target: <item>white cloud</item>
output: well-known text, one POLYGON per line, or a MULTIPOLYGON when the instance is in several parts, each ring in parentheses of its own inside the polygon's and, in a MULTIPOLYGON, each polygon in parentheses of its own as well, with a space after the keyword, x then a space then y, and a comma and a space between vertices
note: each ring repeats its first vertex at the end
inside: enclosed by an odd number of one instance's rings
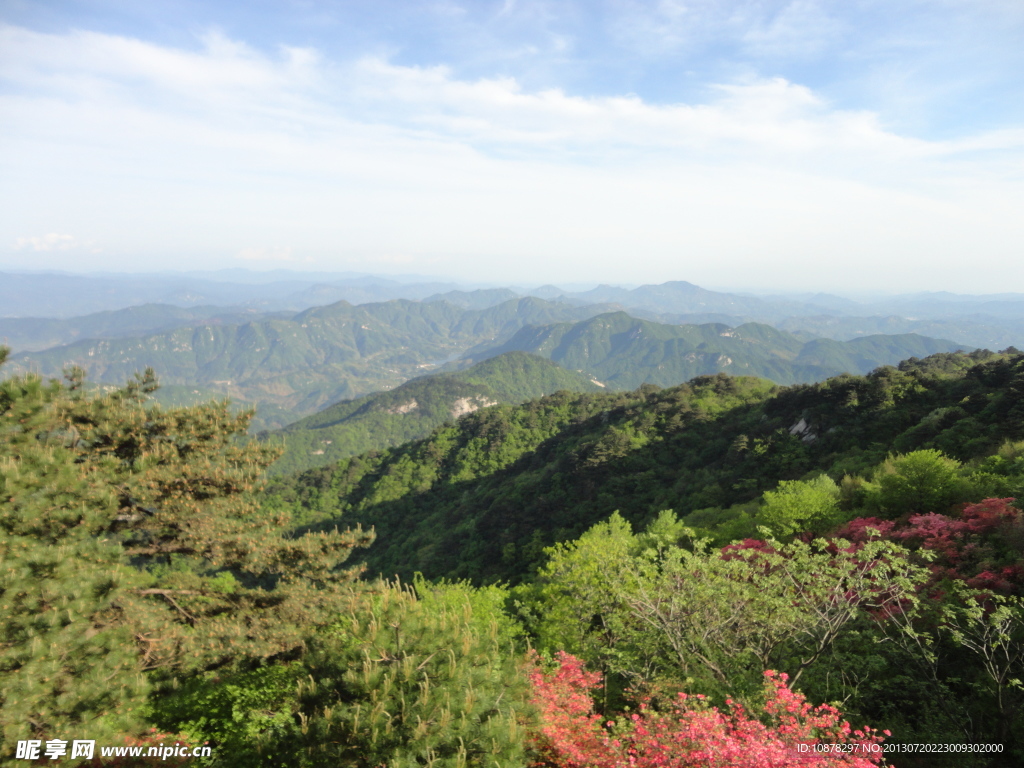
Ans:
MULTIPOLYGON (((939 142, 895 134, 871 111, 838 109, 808 87, 777 77, 710 85, 703 103, 653 104, 633 95, 585 97, 554 89, 528 90, 513 78, 460 79, 444 67, 405 67, 377 57, 331 62, 313 50, 283 48, 269 55, 215 33, 204 36, 194 51, 92 32, 50 35, 4 26, 0 31, 0 159, 11 174, 1 202, 10 221, 35 222, 55 212, 71 231, 88 232, 128 254, 162 254, 165 266, 210 264, 211 259, 294 262, 298 252, 326 267, 387 263, 424 264, 475 279, 564 279, 581 275, 627 282, 679 278, 723 283, 731 273, 770 283, 815 285, 857 262, 860 281, 893 272, 897 256, 928 279, 953 281, 966 253, 984 249, 1002 268, 1003 280, 1024 277, 1018 258, 1024 231, 1012 212, 1024 205, 1024 130, 1011 128, 939 142), (288 248, 249 247, 253 243, 292 243, 288 248)), ((18 248, 35 248, 33 238, 20 238, 18 248)))
POLYGON ((15 245, 15 250, 50 251, 58 251, 75 249, 80 245, 73 236, 64 234, 51 233, 42 236, 24 237, 17 238, 15 245))

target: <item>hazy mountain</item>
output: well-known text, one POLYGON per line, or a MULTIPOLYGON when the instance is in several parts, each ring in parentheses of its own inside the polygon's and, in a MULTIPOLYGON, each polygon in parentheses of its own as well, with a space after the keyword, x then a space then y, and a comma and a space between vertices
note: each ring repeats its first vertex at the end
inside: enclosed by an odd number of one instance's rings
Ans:
POLYGON ((309 281, 295 279, 267 284, 246 284, 217 281, 181 275, 98 275, 0 273, 0 317, 48 317, 63 318, 154 303, 167 304, 184 307, 244 305, 268 309, 289 309, 286 297, 309 286, 309 281))
POLYGON ((566 370, 549 360, 520 352, 510 352, 489 359, 462 371, 432 375, 414 379, 393 389, 338 403, 272 434, 268 438, 283 440, 286 453, 271 467, 274 474, 289 473, 327 464, 368 451, 382 449, 425 436, 438 426, 485 407, 501 403, 518 403, 560 390, 580 392, 600 391, 601 387, 586 375, 566 370))
POLYGON ((846 340, 868 335, 914 333, 926 336, 949 339, 975 347, 997 350, 1013 346, 1024 346, 1024 320, 1001 320, 990 318, 986 321, 966 317, 951 319, 922 319, 912 320, 898 316, 846 317, 826 315, 787 318, 777 323, 775 327, 792 332, 800 331, 818 337, 846 340))
MULTIPOLYGON (((120 383, 147 366, 154 367, 164 384, 181 386, 175 397, 185 397, 193 388, 198 401, 213 392, 239 401, 284 409, 289 418, 309 413, 326 404, 397 386, 410 378, 422 375, 482 344, 500 343, 525 325, 582 319, 603 310, 523 298, 482 310, 468 310, 443 302, 420 303, 403 300, 357 306, 344 302, 308 310, 288 318, 275 318, 233 325, 208 324, 130 338, 84 340, 45 351, 13 355, 4 373, 35 371, 47 376, 59 376, 65 365, 81 365, 95 382, 120 383)), ((265 419, 262 426, 282 426, 284 422, 265 419)), ((269 408, 260 412, 266 418, 269 408)))
MULTIPOLYGON (((767 323, 790 332, 804 331, 811 336, 847 340, 866 335, 912 333, 955 341, 960 344, 996 350, 1012 346, 1024 346, 1024 300, 1019 295, 967 296, 952 294, 914 294, 864 302, 825 293, 759 296, 709 291, 682 280, 658 285, 646 285, 631 289, 605 285, 582 293, 567 291, 554 286, 517 290, 522 294, 569 301, 582 305, 600 302, 640 318, 667 324, 723 323, 734 327, 751 322, 767 323)), ((512 292, 509 288, 451 292, 426 299, 442 298, 461 305, 481 308, 507 300, 512 292)))
MULTIPOLYGON (((67 319, 30 317, 22 318, 0 318, 0 342, 10 346, 14 352, 37 351, 71 343, 79 339, 94 339, 128 337, 202 324, 215 325, 237 324, 266 318, 270 314, 253 309, 214 307, 209 306, 186 308, 163 304, 147 304, 119 310, 106 311, 67 319)), ((282 312, 279 317, 289 317, 294 313, 282 312)))
POLYGON ((458 284, 434 281, 413 283, 371 276, 332 277, 328 274, 279 271, 270 279, 260 273, 228 270, 219 272, 180 274, 118 274, 80 275, 53 273, 0 273, 0 317, 41 317, 64 318, 155 303, 184 307, 217 306, 242 306, 267 310, 300 310, 344 300, 354 304, 385 301, 400 298, 418 300, 434 294, 459 288, 458 284))
POLYGON ((589 303, 606 302, 618 303, 627 308, 639 308, 656 312, 685 313, 702 313, 713 312, 733 314, 755 314, 764 316, 778 312, 771 304, 755 297, 747 297, 707 290, 686 281, 672 281, 657 285, 644 285, 634 289, 626 289, 604 285, 590 291, 568 294, 572 299, 589 303))
POLYGON ((519 293, 507 288, 499 288, 495 289, 480 289, 472 291, 455 290, 444 293, 435 294, 424 299, 424 301, 445 301, 452 304, 469 308, 481 309, 493 306, 520 297, 519 293))
POLYGON ((634 318, 622 312, 601 315, 579 322, 525 327, 505 342, 475 355, 475 359, 516 350, 547 357, 568 369, 586 372, 612 388, 631 389, 648 382, 667 387, 700 375, 722 372, 766 378, 781 384, 818 381, 840 373, 866 373, 879 365, 894 364, 906 358, 963 349, 966 345, 909 334, 897 336, 872 336, 843 342, 821 339, 809 342, 765 324, 749 323, 733 328, 723 324, 685 325, 681 326, 661 324, 634 318))
MULTIPOLYGON (((749 294, 707 290, 684 280, 629 288, 605 285, 582 291, 546 285, 535 288, 471 288, 413 275, 394 278, 348 273, 301 272, 282 270, 263 272, 236 269, 207 272, 137 275, 113 274, 80 275, 0 273, 0 317, 64 318, 155 303, 198 309, 215 306, 273 311, 297 311, 344 300, 355 305, 399 299, 441 301, 480 310, 526 295, 584 306, 599 303, 656 322, 683 324, 721 322, 735 327, 747 322, 768 323, 790 331, 805 331, 815 336, 843 340, 876 333, 915 333, 993 349, 1024 345, 1024 294, 1009 293, 974 296, 944 292, 912 294, 857 300, 824 293, 755 296, 749 294)), ((85 331, 76 337, 45 331, 20 344, 22 349, 40 349, 46 342, 68 343, 75 338, 124 334, 85 331)), ((131 334, 165 330, 172 325, 131 329, 131 334)), ((12 341, 20 332, 7 334, 12 341)))

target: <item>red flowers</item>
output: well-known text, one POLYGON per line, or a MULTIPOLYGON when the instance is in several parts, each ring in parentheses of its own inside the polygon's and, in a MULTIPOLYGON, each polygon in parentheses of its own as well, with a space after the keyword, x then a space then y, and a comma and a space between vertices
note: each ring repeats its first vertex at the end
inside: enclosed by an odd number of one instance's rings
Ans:
POLYGON ((837 710, 827 705, 812 707, 801 694, 788 689, 787 676, 771 671, 765 672, 767 700, 765 707, 771 726, 749 716, 738 703, 727 701, 727 712, 710 706, 703 697, 680 694, 669 711, 661 712, 642 706, 637 714, 606 722, 594 712, 589 692, 598 686, 600 676, 586 671, 580 660, 566 653, 558 653, 559 666, 548 674, 535 665, 530 675, 534 690, 533 701, 542 715, 538 741, 548 765, 560 768, 795 768, 847 766, 862 768, 884 765, 879 736, 870 729, 853 732, 837 710))
POLYGON ((852 520, 836 532, 837 536, 859 544, 869 540, 868 529, 875 529, 881 538, 935 553, 930 565, 933 575, 932 584, 948 578, 962 580, 972 587, 1010 594, 1024 592, 1024 564, 1009 562, 1016 555, 1004 545, 1012 528, 1020 529, 1023 523, 1021 511, 1011 505, 1012 499, 991 499, 965 506, 960 513, 950 515, 931 513, 911 515, 905 522, 886 521, 871 517, 852 520))

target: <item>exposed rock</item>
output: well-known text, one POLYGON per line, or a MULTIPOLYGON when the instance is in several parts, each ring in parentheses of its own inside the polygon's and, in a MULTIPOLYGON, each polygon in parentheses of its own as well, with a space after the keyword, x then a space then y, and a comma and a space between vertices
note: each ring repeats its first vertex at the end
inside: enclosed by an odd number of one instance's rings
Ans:
POLYGON ((805 418, 802 418, 788 429, 789 433, 800 438, 802 442, 809 444, 817 440, 817 434, 812 430, 811 425, 807 422, 805 418))
POLYGON ((385 409, 387 413, 402 415, 408 413, 418 408, 419 406, 418 402, 414 399, 392 408, 385 409))
POLYGON ((456 419, 473 412, 481 408, 496 405, 498 401, 493 401, 483 397, 463 397, 454 401, 450 412, 453 419, 456 419))

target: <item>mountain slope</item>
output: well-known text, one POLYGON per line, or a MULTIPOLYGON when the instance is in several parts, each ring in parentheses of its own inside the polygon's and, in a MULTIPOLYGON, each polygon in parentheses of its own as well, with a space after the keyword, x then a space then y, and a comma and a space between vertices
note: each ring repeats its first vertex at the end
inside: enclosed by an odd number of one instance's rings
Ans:
POLYGON ((879 463, 889 453, 933 447, 962 460, 990 453, 1006 439, 1024 440, 1024 355, 942 354, 918 362, 880 369, 865 377, 841 376, 819 384, 780 389, 760 380, 716 375, 663 391, 649 385, 633 393, 583 394, 560 393, 515 407, 502 405, 473 413, 423 440, 276 481, 270 492, 270 503, 306 510, 306 519, 331 527, 337 524, 375 526, 379 537, 366 556, 373 573, 517 580, 531 570, 547 544, 576 536, 617 509, 634 524, 643 525, 663 509, 674 509, 680 516, 751 501, 783 479, 797 479, 812 471, 828 471, 836 479, 879 463))
POLYGON ((285 474, 335 462, 353 455, 388 448, 426 435, 439 426, 482 408, 500 403, 518 403, 560 390, 580 392, 600 391, 601 386, 582 374, 565 370, 549 360, 519 352, 511 352, 489 359, 463 371, 427 376, 411 380, 394 389, 338 403, 268 436, 283 439, 285 453, 270 469, 275 474, 285 474))

